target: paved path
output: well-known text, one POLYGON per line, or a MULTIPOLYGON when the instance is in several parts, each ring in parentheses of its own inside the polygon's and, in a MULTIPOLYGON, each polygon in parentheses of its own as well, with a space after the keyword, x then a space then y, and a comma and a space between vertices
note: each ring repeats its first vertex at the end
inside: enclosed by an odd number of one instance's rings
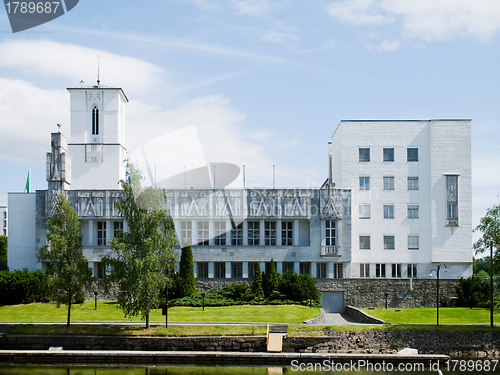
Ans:
POLYGON ((316 324, 323 325, 349 325, 358 324, 360 325, 365 323, 360 323, 352 319, 352 318, 345 314, 335 313, 325 313, 324 317, 323 318, 320 323, 316 324))

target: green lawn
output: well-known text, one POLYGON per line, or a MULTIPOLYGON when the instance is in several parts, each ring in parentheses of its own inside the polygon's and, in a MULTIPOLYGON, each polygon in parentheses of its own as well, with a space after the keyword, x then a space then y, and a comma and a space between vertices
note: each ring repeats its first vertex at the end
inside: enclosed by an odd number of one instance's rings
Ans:
MULTIPOLYGON (((374 310, 368 309, 362 309, 368 314, 392 324, 416 323, 427 324, 436 324, 436 308, 419 308, 397 309, 390 309, 378 308, 374 310)), ((440 324, 489 324, 490 320, 490 310, 479 308, 439 308, 439 320, 440 324)), ((500 310, 495 308, 494 315, 494 324, 500 324, 500 310)))
MULTIPOLYGON (((199 307, 177 307, 169 308, 169 321, 188 322, 240 322, 299 323, 318 316, 320 312, 318 308, 312 308, 294 305, 279 306, 273 305, 244 305, 240 306, 218 307, 205 307, 205 312, 199 307)), ((0 321, 19 321, 23 322, 44 321, 66 321, 67 309, 64 305, 58 308, 53 304, 45 304, 38 303, 25 305, 0 306, 0 321)), ((94 310, 94 302, 86 302, 80 305, 73 305, 71 315, 71 321, 141 321, 140 317, 125 319, 121 310, 115 302, 98 302, 98 309, 94 310)), ((165 316, 161 316, 161 309, 155 309, 150 316, 150 321, 165 321, 165 316)))

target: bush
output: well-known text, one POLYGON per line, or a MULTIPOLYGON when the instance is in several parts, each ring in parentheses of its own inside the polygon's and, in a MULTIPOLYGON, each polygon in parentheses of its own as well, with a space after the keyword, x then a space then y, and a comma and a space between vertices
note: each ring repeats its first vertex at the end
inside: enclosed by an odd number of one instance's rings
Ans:
POLYGON ((321 293, 317 289, 311 276, 307 274, 301 274, 299 275, 293 272, 286 272, 282 277, 281 281, 278 287, 278 291, 284 295, 288 299, 299 302, 309 301, 312 292, 312 297, 313 301, 319 304, 321 301, 321 293))
POLYGON ((43 302, 48 302, 49 300, 48 296, 47 277, 42 271, 38 270, 30 272, 26 269, 9 272, 7 271, 0 271, 0 304, 7 305, 11 305, 24 303, 43 302))
POLYGON ((7 270, 7 237, 5 236, 0 236, 0 270, 7 270))
POLYGON ((474 275, 467 278, 460 277, 459 287, 456 287, 457 298, 456 307, 484 307, 488 304, 490 287, 488 282, 481 280, 478 276, 474 275))
POLYGON ((192 250, 191 245, 183 247, 181 251, 180 268, 179 276, 182 279, 181 286, 178 291, 182 297, 191 295, 196 292, 196 283, 194 275, 194 266, 192 250))

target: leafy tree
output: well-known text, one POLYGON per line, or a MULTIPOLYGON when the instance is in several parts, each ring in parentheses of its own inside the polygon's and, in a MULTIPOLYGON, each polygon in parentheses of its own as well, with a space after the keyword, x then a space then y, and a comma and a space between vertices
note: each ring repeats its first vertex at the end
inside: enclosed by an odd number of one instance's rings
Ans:
POLYGON ((457 306, 468 307, 485 307, 488 302, 489 297, 489 293, 490 287, 488 281, 483 281, 477 276, 474 275, 468 278, 460 278, 459 286, 456 287, 457 299, 457 306))
POLYGON ((59 195, 56 202, 54 216, 47 221, 47 240, 48 244, 41 248, 37 253, 37 259, 41 262, 47 262, 48 284, 51 291, 52 297, 57 303, 58 306, 63 303, 68 306, 67 326, 70 327, 71 311, 71 305, 76 296, 84 292, 85 288, 92 280, 92 270, 88 267, 87 260, 83 254, 83 242, 80 233, 80 223, 77 215, 64 195, 59 195))
POLYGON ((473 261, 473 274, 477 274, 481 271, 483 271, 488 272, 489 270, 490 265, 489 260, 490 262, 490 257, 488 256, 484 256, 486 257, 478 258, 474 258, 473 261))
POLYGON ((182 284, 181 297, 189 296, 196 292, 196 283, 194 275, 194 266, 192 250, 191 245, 187 245, 181 249, 180 270, 180 276, 182 284))
POLYGON ((256 261, 255 268, 255 273, 251 286, 251 290, 255 298, 263 298, 264 296, 264 292, 262 286, 262 276, 261 272, 260 263, 256 261))
POLYGON ((6 270, 7 268, 7 236, 0 236, 0 270, 6 270))
POLYGON ((103 258, 103 263, 110 271, 103 279, 103 285, 108 292, 115 281, 119 285, 118 302, 126 317, 138 315, 146 321, 146 328, 150 327, 149 318, 150 311, 157 307, 158 297, 165 287, 167 282, 166 271, 173 268, 176 260, 173 251, 176 240, 174 224, 166 209, 163 208, 164 191, 150 188, 142 188, 140 182, 142 178, 140 172, 129 162, 126 181, 121 180, 122 194, 122 199, 115 203, 115 207, 127 224, 128 230, 119 232, 111 242, 111 246, 116 256, 103 258))
MULTIPOLYGON (((494 207, 488 209, 485 216, 480 219, 480 224, 473 230, 482 232, 482 237, 475 242, 474 249, 477 255, 485 252, 489 253, 491 244, 493 247, 493 261, 494 265, 493 270, 494 275, 498 269, 500 262, 500 252, 498 251, 500 248, 500 205, 495 205, 494 207)), ((489 261, 488 264, 488 268, 484 270, 490 273, 489 261)))

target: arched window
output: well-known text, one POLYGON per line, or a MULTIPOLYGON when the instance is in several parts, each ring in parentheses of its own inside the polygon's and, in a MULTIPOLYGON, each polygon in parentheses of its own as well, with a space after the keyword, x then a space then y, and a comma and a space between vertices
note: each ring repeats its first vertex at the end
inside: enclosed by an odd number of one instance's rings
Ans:
POLYGON ((92 111, 92 135, 98 135, 99 133, 99 111, 97 107, 94 107, 92 111))

